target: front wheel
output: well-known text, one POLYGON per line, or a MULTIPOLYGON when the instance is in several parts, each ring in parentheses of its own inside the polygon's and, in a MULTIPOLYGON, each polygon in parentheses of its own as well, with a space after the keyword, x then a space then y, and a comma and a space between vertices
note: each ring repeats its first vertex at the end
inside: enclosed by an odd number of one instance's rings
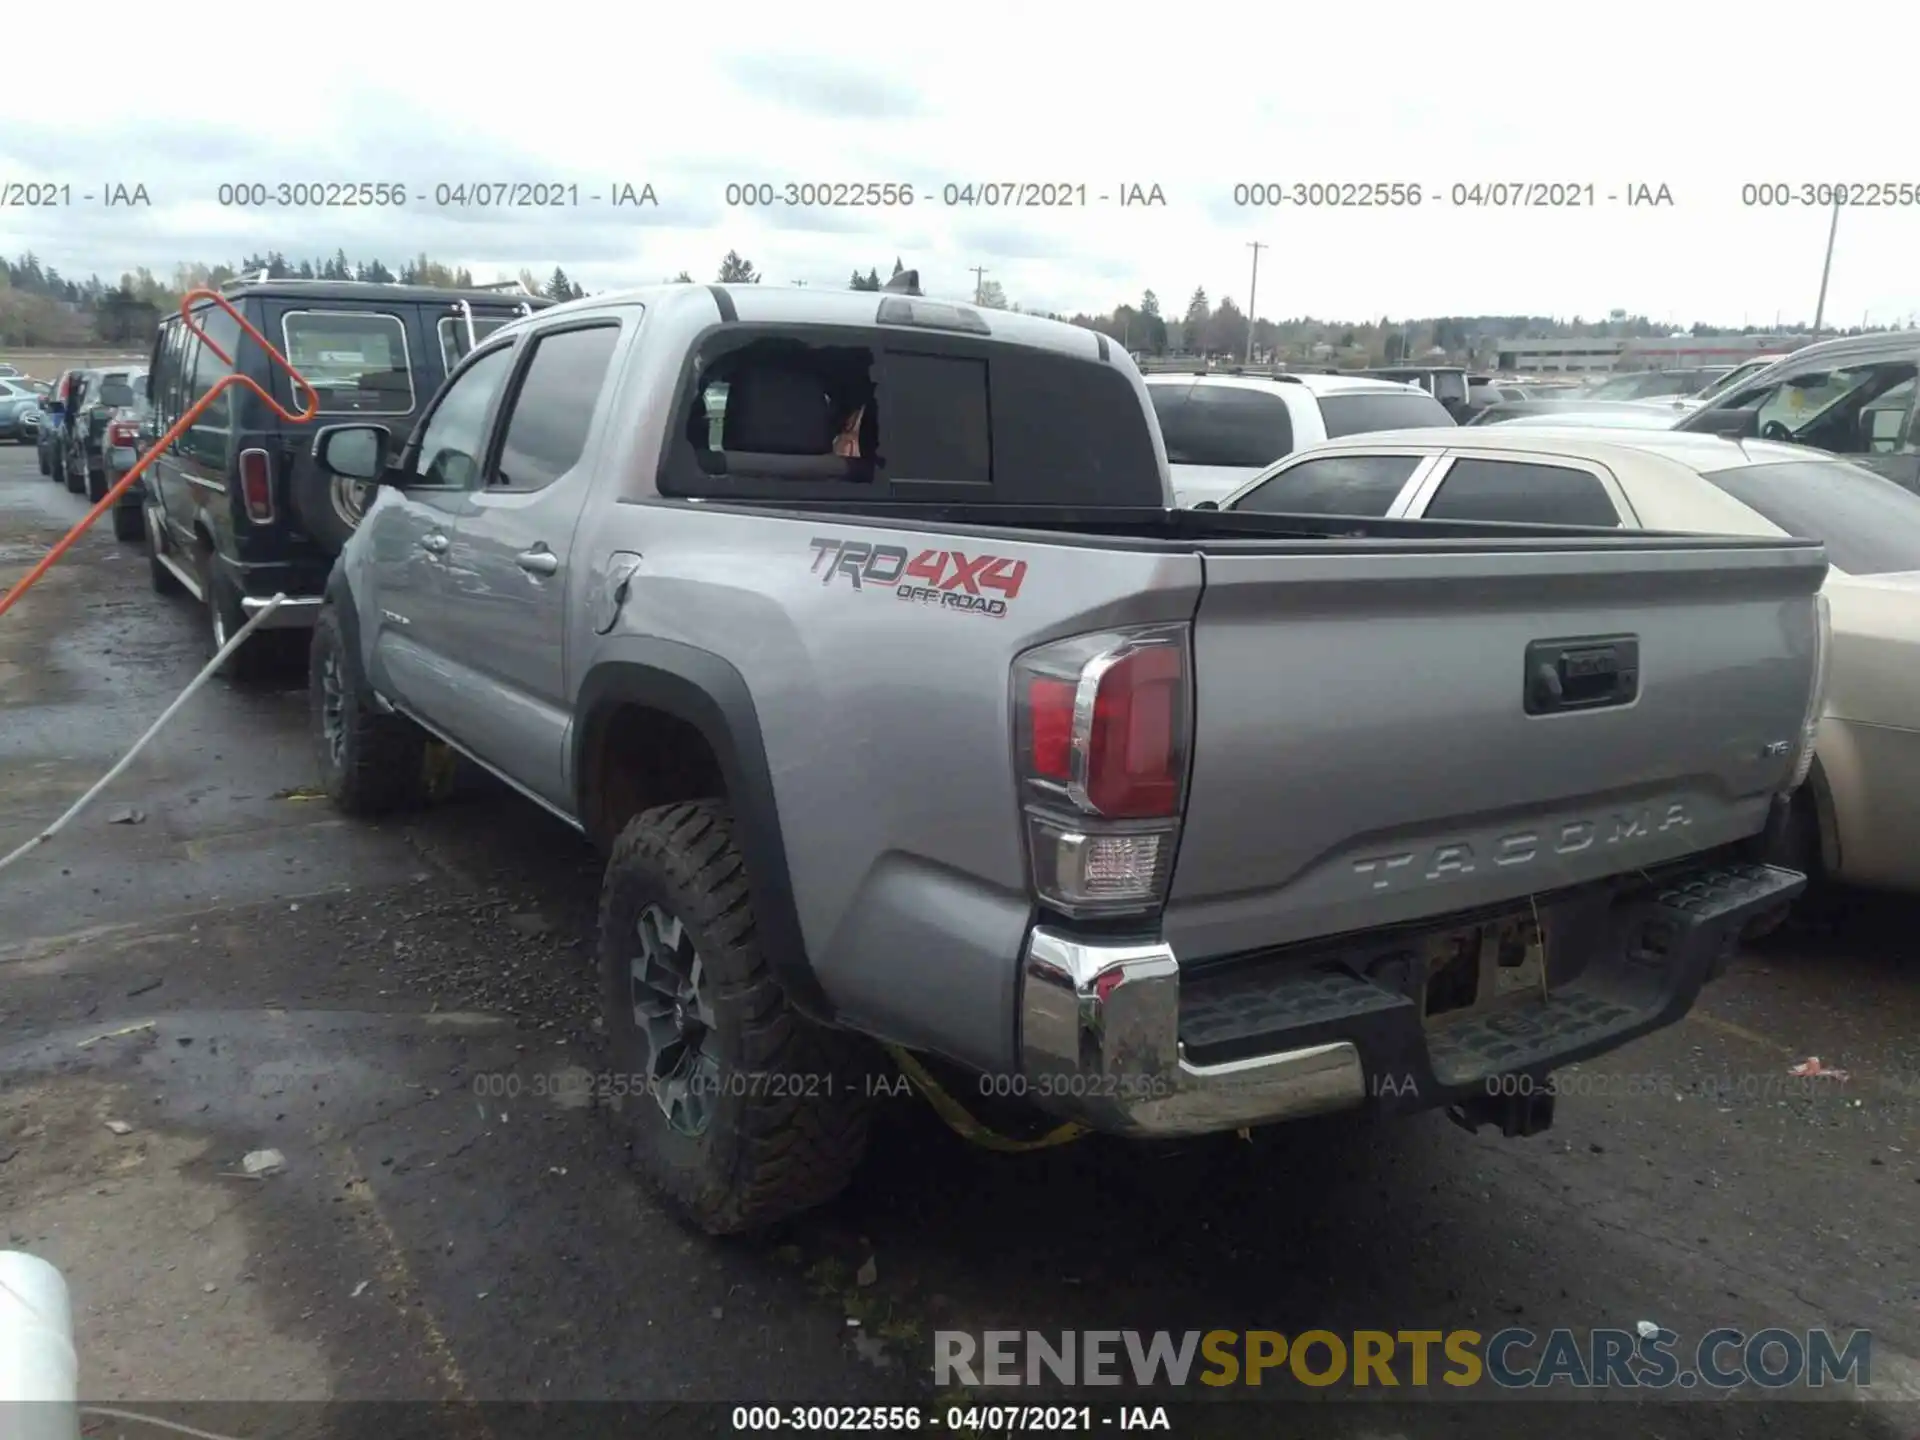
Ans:
POLYGON ((793 1009, 772 975, 760 947, 743 861, 733 839, 734 820, 724 802, 709 800, 651 808, 630 821, 615 844, 602 886, 599 946, 605 1021, 640 1168, 674 1212, 715 1236, 758 1230, 835 1198, 849 1182, 864 1152, 868 1129, 867 1050, 857 1038, 817 1025, 793 1009))
POLYGON ((419 802, 425 792, 426 735, 405 717, 379 712, 333 604, 323 606, 313 633, 309 655, 309 709, 310 729, 323 788, 336 807, 352 816, 374 817, 419 802))

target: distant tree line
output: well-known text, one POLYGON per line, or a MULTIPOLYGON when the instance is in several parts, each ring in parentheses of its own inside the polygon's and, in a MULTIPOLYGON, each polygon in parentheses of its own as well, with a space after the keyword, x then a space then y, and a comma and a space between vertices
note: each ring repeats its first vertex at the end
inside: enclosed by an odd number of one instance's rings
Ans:
MULTIPOLYGON (((1214 301, 1198 286, 1181 312, 1169 319, 1154 290, 1101 314, 1030 311, 1102 332, 1138 355, 1242 359, 1251 345, 1255 359, 1354 365, 1390 363, 1441 353, 1453 359, 1486 364, 1504 343, 1524 339, 1591 338, 1639 339, 1670 335, 1674 328, 1618 309, 1602 320, 1521 315, 1480 315, 1351 321, 1302 317, 1256 320, 1250 331, 1246 314, 1229 295, 1214 301)), ((268 277, 464 286, 475 284, 471 270, 434 261, 423 253, 392 267, 379 259, 353 260, 339 249, 331 257, 293 260, 277 250, 248 256, 237 265, 182 263, 163 279, 145 266, 110 284, 95 274, 81 280, 64 275, 31 253, 0 263, 0 346, 51 348, 100 344, 145 346, 161 316, 177 307, 184 292, 202 286, 217 286, 239 275, 265 272, 268 277)), ((516 277, 528 290, 559 300, 582 299, 588 292, 557 265, 543 283, 526 267, 516 277)), ((738 251, 728 250, 716 270, 717 283, 761 284, 763 274, 738 251)), ((1686 332, 1697 337, 1808 333, 1805 325, 1722 327, 1697 322, 1686 332)), ((974 304, 1020 312, 997 281, 981 277, 972 290, 974 304)), ((851 272, 848 290, 879 291, 885 282, 877 266, 851 272)), ((681 270, 671 283, 695 283, 690 272, 681 270)), ((907 268, 897 255, 890 274, 897 277, 907 268)), ((1861 333, 1858 327, 1825 333, 1861 333)))

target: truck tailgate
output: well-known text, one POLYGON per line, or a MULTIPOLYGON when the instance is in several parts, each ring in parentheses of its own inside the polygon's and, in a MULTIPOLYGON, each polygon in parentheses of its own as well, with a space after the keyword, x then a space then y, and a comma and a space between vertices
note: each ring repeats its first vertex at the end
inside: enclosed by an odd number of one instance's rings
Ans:
POLYGON ((1773 793, 1788 780, 1814 678, 1818 591, 1827 565, 1818 545, 1637 536, 1608 541, 1499 542, 1488 548, 1358 546, 1312 553, 1209 553, 1194 628, 1194 744, 1186 816, 1165 921, 1166 935, 1184 962, 1504 902, 1684 856, 1759 833, 1773 793))

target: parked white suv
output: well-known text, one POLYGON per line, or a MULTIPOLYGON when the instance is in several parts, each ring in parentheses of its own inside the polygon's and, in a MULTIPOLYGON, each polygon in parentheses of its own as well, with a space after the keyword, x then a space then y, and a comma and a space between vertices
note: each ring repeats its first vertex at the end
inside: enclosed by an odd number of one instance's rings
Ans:
POLYGON ((1144 377, 1164 437, 1176 504, 1189 508, 1209 500, 1217 503, 1274 462, 1296 450, 1329 439, 1381 430, 1455 426, 1455 421, 1442 404, 1418 386, 1355 376, 1308 374, 1258 376, 1167 373, 1144 377))

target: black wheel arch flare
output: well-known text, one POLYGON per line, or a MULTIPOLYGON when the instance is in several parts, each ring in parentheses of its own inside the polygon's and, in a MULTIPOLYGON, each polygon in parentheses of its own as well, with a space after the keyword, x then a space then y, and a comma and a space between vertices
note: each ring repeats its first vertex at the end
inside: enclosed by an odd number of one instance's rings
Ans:
POLYGON ((576 700, 569 773, 577 796, 576 815, 587 816, 587 761, 601 726, 622 706, 634 705, 662 712, 694 728, 705 740, 718 762, 735 822, 734 839, 745 862, 760 942, 766 961, 791 1003, 808 1017, 826 1024, 833 1021, 833 1008, 816 976, 807 953, 793 892, 776 798, 756 707, 744 677, 730 662, 710 651, 664 639, 634 637, 616 642, 586 675, 576 700))

